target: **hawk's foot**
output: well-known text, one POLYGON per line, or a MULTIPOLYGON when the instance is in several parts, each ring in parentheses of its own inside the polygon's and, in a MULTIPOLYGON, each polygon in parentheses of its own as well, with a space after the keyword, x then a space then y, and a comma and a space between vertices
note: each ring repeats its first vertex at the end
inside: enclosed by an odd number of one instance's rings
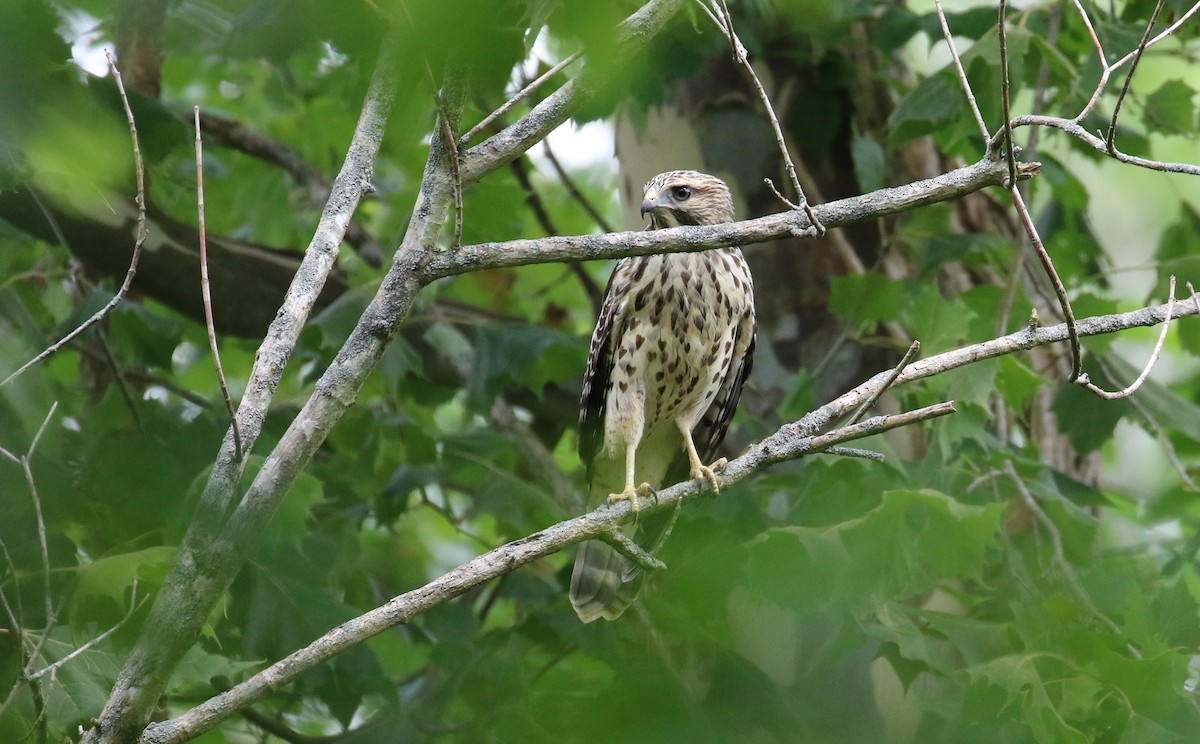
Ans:
POLYGON ((608 499, 609 503, 616 503, 627 500, 631 502, 631 508, 636 514, 640 509, 638 498, 648 498, 652 496, 656 496, 656 490, 648 483, 643 483, 635 488, 631 486, 621 493, 616 493, 610 494, 608 499))
POLYGON ((711 489, 713 495, 719 494, 719 487, 715 477, 715 473, 723 470, 728 462, 726 458, 721 458, 712 463, 711 467, 698 464, 691 472, 690 477, 695 480, 702 479, 707 482, 711 489))

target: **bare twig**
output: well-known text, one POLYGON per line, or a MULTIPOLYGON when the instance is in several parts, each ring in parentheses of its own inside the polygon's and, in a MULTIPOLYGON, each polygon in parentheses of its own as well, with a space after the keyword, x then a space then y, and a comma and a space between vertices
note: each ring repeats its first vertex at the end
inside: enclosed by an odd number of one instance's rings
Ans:
MULTIPOLYGON (((23 669, 22 678, 15 681, 0 708, 0 716, 11 705, 22 683, 29 680, 25 673, 39 656, 49 638, 50 630, 57 624, 58 612, 53 605, 51 589, 51 568, 49 556, 47 533, 41 502, 31 464, 39 443, 55 413, 59 404, 55 400, 32 439, 25 453, 19 456, 0 446, 0 453, 18 465, 21 469, 31 498, 39 541, 42 569, 44 609, 46 621, 45 631, 31 649, 27 651, 23 639, 16 639, 22 649, 23 669)), ((14 622, 14 630, 20 629, 6 599, 4 604, 14 622)), ((41 695, 36 686, 31 684, 31 690, 36 698, 41 695)), ((11 559, 5 547, 5 555, 11 566, 11 559)))
POLYGON ((1093 26, 1090 18, 1086 10, 1083 6, 1080 0, 1072 0, 1083 21, 1097 52, 1101 67, 1108 67, 1107 57, 1104 50, 1101 42, 1093 26))
MULTIPOLYGON (((824 235, 826 230, 809 203, 799 182, 795 166, 787 147, 781 127, 769 97, 760 79, 750 63, 746 49, 736 34, 732 17, 724 0, 709 0, 712 9, 704 8, 707 14, 725 34, 730 44, 734 59, 745 72, 750 82, 756 91, 775 134, 777 146, 783 159, 788 177, 799 201, 798 205, 791 202, 780 193, 768 179, 767 182, 778 197, 793 211, 803 211, 819 235, 824 235)), ((696 0, 703 6, 701 0, 696 0)))
POLYGON ((613 527, 599 533, 596 537, 611 546, 619 553, 632 561, 640 567, 649 571, 666 569, 666 564, 652 555, 640 546, 619 528, 613 527))
POLYGON ((583 193, 563 167, 550 147, 549 142, 542 142, 542 152, 555 171, 560 180, 571 196, 576 201, 603 232, 612 232, 613 229, 610 224, 583 193))
POLYGON ((474 126, 458 139, 458 148, 466 147, 477 134, 491 125, 518 103, 528 97, 541 86, 579 58, 580 54, 577 52, 570 55, 527 84, 512 97, 474 126))
MULTIPOLYGON (((1012 119, 1012 127, 1029 126, 1047 126, 1061 130, 1120 162, 1158 171, 1194 175, 1200 175, 1200 166, 1184 163, 1158 161, 1129 155, 1114 147, 1110 149, 1103 139, 1087 131, 1078 121, 1056 117, 1041 115, 1020 115, 1012 119)), ((1002 134, 992 138, 994 144, 1002 134)))
POLYGON ((126 295, 135 277, 142 248, 147 236, 146 219, 146 201, 143 164, 135 121, 127 97, 120 72, 110 51, 105 51, 123 105, 131 135, 135 165, 137 188, 136 202, 138 207, 137 232, 129 267, 122 285, 111 299, 103 307, 64 337, 27 362, 0 382, 0 386, 6 385, 28 369, 56 353, 76 337, 103 319, 126 295))
POLYGON ((1128 386, 1121 391, 1113 392, 1107 392, 1092 383, 1086 373, 1079 375, 1076 382, 1098 396, 1106 400, 1115 400, 1131 396, 1144 382, 1157 362, 1167 335, 1170 325, 1170 318, 1174 310, 1176 278, 1172 274, 1169 284, 1169 298, 1167 306, 1167 321, 1163 323, 1157 341, 1147 362, 1139 376, 1128 386))
POLYGON ((459 153, 459 145, 447 116, 439 93, 435 96, 439 128, 451 155, 450 162, 454 185, 454 200, 455 214, 454 231, 451 244, 451 249, 458 248, 461 244, 464 214, 463 209, 463 184, 461 174, 461 159, 459 153))
POLYGON ((124 617, 108 629, 73 650, 58 660, 38 670, 23 675, 24 681, 34 681, 46 675, 55 673, 58 669, 97 645, 109 637, 122 627, 147 601, 148 597, 137 598, 137 578, 134 577, 131 589, 130 607, 124 617))
POLYGON ((1002 114, 1003 118, 1002 127, 1005 141, 1004 156, 1008 167, 1009 179, 1006 185, 1015 190, 1016 186, 1016 158, 1015 143, 1012 136, 1011 113, 1011 95, 1007 49, 1006 26, 1006 14, 1007 4, 1006 0, 1000 0, 998 14, 998 41, 1000 60, 1002 114))
MULTIPOLYGON (((1110 77, 1113 72, 1132 60, 1140 54, 1137 50, 1132 51, 1111 64, 1107 64, 1107 59, 1089 19, 1079 0, 1075 0, 1076 6, 1084 20, 1085 24, 1091 34, 1101 60, 1102 70, 1101 76, 1091 97, 1085 106, 1072 121, 1077 124, 1089 114, 1098 102, 1103 92, 1107 87, 1110 77)), ((1145 44, 1145 48, 1152 46, 1169 36, 1200 9, 1200 2, 1196 2, 1169 26, 1145 44)))
POLYGON ((886 461, 886 458, 882 453, 874 451, 857 448, 834 446, 825 450, 823 454, 864 459, 880 462, 886 461))
POLYGON ((986 143, 990 141, 991 134, 982 115, 960 59, 949 25, 940 0, 935 0, 935 7, 946 43, 949 50, 961 84, 965 93, 969 106, 978 127, 986 143))
POLYGON ((880 396, 889 389, 903 370, 919 352, 921 345, 919 341, 914 340, 900 361, 893 369, 891 373, 876 392, 865 400, 851 415, 846 424, 852 424, 858 421, 867 410, 874 406, 880 396))
POLYGON ((1150 40, 1153 29, 1165 0, 1158 0, 1144 34, 1134 53, 1133 59, 1120 92, 1115 103, 1111 120, 1105 139, 1106 146, 1110 154, 1114 151, 1114 141, 1120 110, 1124 99, 1127 94, 1139 62, 1150 40))
POLYGON ((218 381, 225 403, 233 434, 235 458, 240 460, 244 454, 235 409, 222 366, 214 322, 208 270, 205 213, 200 107, 194 105, 197 191, 198 227, 202 298, 208 339, 218 381))
POLYGON ((1069 380, 1073 381, 1079 378, 1081 371, 1081 353, 1078 335, 1075 329, 1075 320, 1065 288, 1042 241, 1027 207, 1016 184, 1012 184, 1009 191, 1026 232, 1047 276, 1051 281, 1068 329, 1072 360, 1072 369, 1069 380))

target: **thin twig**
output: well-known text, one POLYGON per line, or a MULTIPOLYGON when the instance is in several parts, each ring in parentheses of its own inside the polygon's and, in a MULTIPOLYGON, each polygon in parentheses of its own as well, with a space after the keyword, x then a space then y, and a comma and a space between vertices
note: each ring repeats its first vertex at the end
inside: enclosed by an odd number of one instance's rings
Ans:
POLYGON ((454 186, 455 221, 451 249, 458 248, 461 244, 464 217, 463 210, 463 183, 461 175, 461 160, 459 152, 459 144, 453 133, 449 120, 445 113, 440 93, 435 95, 437 111, 438 123, 443 137, 450 152, 450 164, 454 186))
POLYGON ((998 38, 1001 78, 1002 125, 1005 141, 1004 155, 1008 166, 1009 178, 1007 186, 1016 189, 1016 159, 1015 144, 1012 135, 1009 67, 1007 53, 1006 28, 1006 13, 1007 5, 1006 0, 1000 0, 998 14, 998 38))
MULTIPOLYGON (((784 161, 786 171, 799 201, 798 205, 792 203, 775 190, 780 199, 794 211, 803 211, 818 235, 824 235, 826 230, 809 203, 799 182, 795 165, 787 148, 782 129, 766 90, 749 61, 747 51, 735 31, 732 17, 725 1, 710 0, 712 11, 704 10, 725 34, 730 44, 735 60, 744 71, 759 97, 775 134, 777 146, 784 161)), ((696 0, 703 6, 702 0, 696 0)))
POLYGON ((244 454, 235 409, 222 366, 213 316, 207 256, 202 146, 200 112, 200 106, 194 106, 198 221, 199 247, 201 278, 201 289, 208 339, 217 377, 232 427, 235 459, 240 460, 244 454))
MULTIPOLYGON (((1061 130, 1084 142, 1098 151, 1107 155, 1120 162, 1158 171, 1194 175, 1200 175, 1200 166, 1187 163, 1167 162, 1148 159, 1126 154, 1114 147, 1110 149, 1103 139, 1087 131, 1078 121, 1042 115, 1023 115, 1012 118, 1012 128, 1023 126, 1047 126, 1061 130)), ((993 144, 1002 136, 1002 133, 993 138, 993 144)))
POLYGON ((1158 0, 1146 29, 1133 57, 1131 65, 1116 101, 1114 107, 1112 116, 1105 140, 1106 145, 1110 153, 1114 150, 1114 141, 1120 110, 1131 84, 1135 72, 1142 56, 1149 42, 1155 24, 1165 0, 1158 0))
MULTIPOLYGON (((55 401, 33 437, 26 453, 18 457, 6 449, 0 448, 0 452, 20 466, 30 493, 38 534, 42 566, 43 592, 45 604, 46 630, 39 638, 32 648, 27 650, 23 641, 19 641, 25 670, 39 657, 49 638, 51 629, 57 624, 59 610, 54 607, 51 589, 51 569, 48 548, 47 532, 41 503, 31 465, 32 460, 41 439, 57 410, 58 402, 55 401)), ((5 711, 15 698, 20 685, 19 679, 0 706, 0 716, 5 711)), ((37 698, 40 694, 37 685, 31 685, 32 694, 37 698)), ((5 547, 5 555, 11 566, 11 559, 5 547)), ((4 606, 8 607, 7 599, 4 606)))
POLYGON ((940 0, 935 0, 935 7, 941 26, 945 40, 949 50, 961 84, 965 93, 970 109, 976 121, 978 127, 986 143, 990 140, 991 134, 982 115, 962 64, 945 14, 940 0))
POLYGON ((823 454, 866 459, 878 462, 882 462, 886 460, 884 454, 870 450, 856 448, 835 446, 825 450, 823 454))
POLYGON ((1175 301, 1175 295, 1176 277, 1172 275, 1169 282, 1169 293, 1167 319, 1162 325, 1158 339, 1147 362, 1139 376, 1131 384, 1121 391, 1113 392, 1107 392, 1092 383, 1086 373, 1079 375, 1076 382, 1098 396, 1106 400, 1116 400, 1131 396, 1145 381, 1158 360, 1169 329, 1175 301))
POLYGON ((847 425, 856 423, 877 401, 882 394, 888 390, 905 368, 919 352, 921 345, 918 340, 914 340, 900 361, 893 369, 878 390, 866 399, 862 403, 851 415, 847 421, 847 425))
POLYGON ((603 232, 612 232, 613 228, 578 187, 563 167, 551 149, 548 140, 542 142, 542 152, 553 168, 562 183, 572 197, 584 210, 603 232))
MULTIPOLYGON (((1078 0, 1074 0, 1091 34, 1101 59, 1102 73, 1097 85, 1090 99, 1073 121, 1077 123, 1083 120, 1092 110, 1098 102, 1109 81, 1112 72, 1134 59, 1138 54, 1137 50, 1131 51, 1112 64, 1108 64, 1103 50, 1087 15, 1078 0)), ((1147 49, 1170 35, 1200 9, 1200 2, 1197 2, 1173 23, 1145 44, 1147 49)))
POLYGON ((6 385, 31 367, 43 361, 60 350, 73 339, 101 320, 124 298, 130 287, 136 274, 142 248, 147 236, 146 217, 146 203, 143 164, 136 125, 127 97, 120 72, 110 51, 106 50, 105 53, 112 71, 126 115, 131 135, 136 174, 138 214, 136 236, 131 259, 124 281, 113 297, 102 308, 64 337, 27 362, 0 382, 0 386, 6 385))
POLYGON ((1100 64, 1104 68, 1108 68, 1108 61, 1100 39, 1094 28, 1090 18, 1086 10, 1083 6, 1080 0, 1072 0, 1081 17, 1097 52, 1100 64))
POLYGON ((473 127, 468 132, 458 139, 457 147, 464 147, 481 131, 488 127, 501 116, 508 112, 515 105, 526 98, 542 85, 580 57, 580 52, 575 52, 526 85, 511 98, 473 127))
MULTIPOLYGON (((526 193, 526 201, 543 231, 547 236, 560 234, 549 213, 541 196, 536 189, 529 174, 528 156, 513 160, 509 165, 519 184, 526 193)), ((599 314, 603 301, 603 289, 587 271, 580 261, 570 261, 566 263, 568 270, 580 283, 588 297, 593 316, 599 314)), ((606 225, 601 225, 603 232, 612 232, 606 225)), ((574 187, 562 174, 569 189, 574 187)), ((545 146, 546 154, 553 158, 547 146, 545 146)), ((589 205, 584 200, 585 210, 589 205)))
POLYGON ((621 554, 645 570, 663 570, 667 565, 646 551, 619 528, 615 527, 598 534, 597 538, 608 544, 621 554))
POLYGON ((122 627, 145 603, 150 597, 145 595, 139 602, 136 595, 137 589, 137 577, 135 576, 132 583, 130 605, 129 609, 123 618, 106 630, 73 650, 58 660, 36 671, 24 674, 23 677, 25 681, 34 681, 48 674, 52 674, 63 666, 105 640, 122 627))
POLYGON ((1042 241, 1027 207, 1015 183, 1008 189, 1026 232, 1047 276, 1052 284, 1067 326, 1072 357, 1072 369, 1069 381, 1077 380, 1081 373, 1081 349, 1072 309, 1064 286, 1042 241))

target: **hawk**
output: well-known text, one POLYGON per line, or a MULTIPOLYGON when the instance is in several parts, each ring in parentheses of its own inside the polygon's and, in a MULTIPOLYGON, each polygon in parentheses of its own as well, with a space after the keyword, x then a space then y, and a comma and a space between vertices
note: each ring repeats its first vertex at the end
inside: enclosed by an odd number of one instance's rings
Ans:
MULTIPOLYGON (((752 365, 755 320, 751 275, 738 246, 730 246, 699 252, 630 257, 620 260, 610 279, 590 347, 581 400, 579 450, 587 472, 590 510, 603 501, 630 500, 634 509, 658 487, 689 477, 706 480, 716 493, 715 473, 726 461, 711 462, 726 433, 752 365)), ((662 173, 646 183, 641 213, 650 216, 650 230, 687 225, 712 225, 736 220, 727 184, 711 175, 685 170, 662 173)), ((570 599, 582 622, 616 619, 636 598, 642 579, 640 568, 602 541, 581 544, 571 580, 570 599)), ((666 516, 658 515, 625 528, 646 546, 653 545, 665 528, 666 516)))

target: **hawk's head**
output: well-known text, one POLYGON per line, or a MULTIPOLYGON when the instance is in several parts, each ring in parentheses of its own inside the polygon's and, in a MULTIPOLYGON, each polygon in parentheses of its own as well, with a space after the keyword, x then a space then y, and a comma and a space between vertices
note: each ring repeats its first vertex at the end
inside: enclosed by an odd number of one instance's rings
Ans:
POLYGON ((651 228, 656 229, 686 225, 709 225, 735 221, 731 194, 725 183, 714 176, 690 170, 663 172, 646 183, 641 215, 650 214, 651 228))

